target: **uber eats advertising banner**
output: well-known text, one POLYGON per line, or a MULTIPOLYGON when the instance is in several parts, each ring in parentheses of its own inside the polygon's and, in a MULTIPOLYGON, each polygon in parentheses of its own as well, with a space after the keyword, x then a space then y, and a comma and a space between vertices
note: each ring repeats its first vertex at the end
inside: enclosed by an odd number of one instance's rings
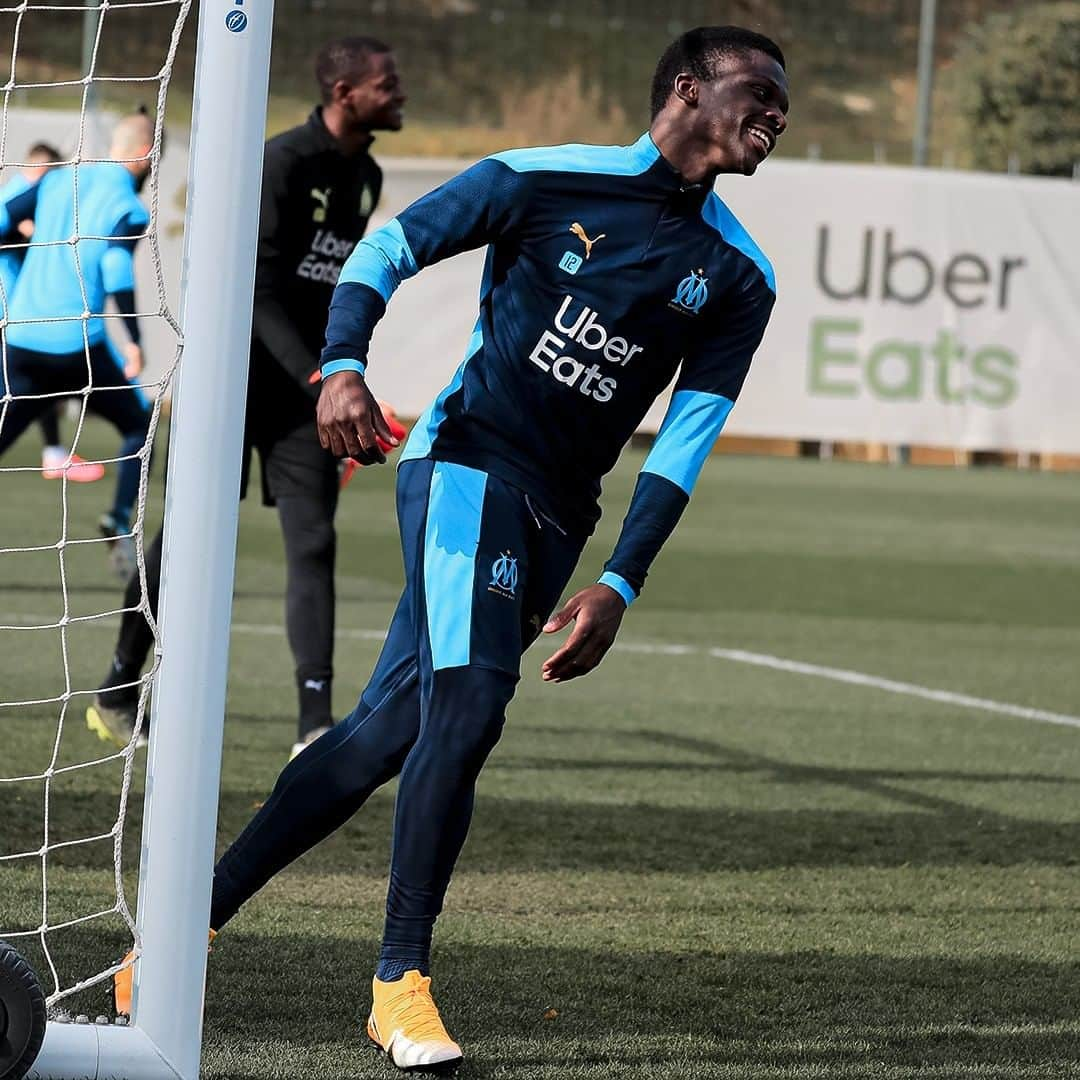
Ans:
MULTIPOLYGON (((716 189, 774 264, 779 299, 767 334, 726 430, 729 434, 1080 453, 1080 183, 982 174, 780 161, 767 162, 754 177, 721 177, 716 189)), ((373 343, 370 382, 405 415, 417 415, 447 382, 460 361, 474 321, 483 256, 477 252, 428 269, 397 292, 373 343)), ((387 161, 384 204, 375 225, 453 174, 451 167, 387 161)), ((662 401, 647 417, 643 430, 656 431, 667 405, 662 401)))
POLYGON ((879 167, 776 162, 764 166, 754 178, 722 178, 717 189, 775 264, 778 300, 767 335, 727 429, 737 434, 1080 453, 1080 183, 879 167))

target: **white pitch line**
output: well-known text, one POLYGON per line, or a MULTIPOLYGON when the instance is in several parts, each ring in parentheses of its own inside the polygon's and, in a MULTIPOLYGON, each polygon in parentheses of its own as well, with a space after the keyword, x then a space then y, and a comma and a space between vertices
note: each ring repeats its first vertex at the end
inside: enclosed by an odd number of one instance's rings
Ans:
MULTIPOLYGON (((640 654, 674 656, 699 655, 836 681, 968 708, 1029 720, 1076 728, 1080 728, 1080 717, 986 699, 884 678, 850 670, 810 664, 743 650, 718 648, 703 649, 689 644, 634 642, 616 642, 612 650, 640 654)), ((342 636, 366 641, 383 641, 386 632, 346 629, 337 632, 342 636)), ((283 627, 236 623, 233 628, 241 632, 267 633, 271 632, 284 633, 283 627)))
POLYGON ((769 655, 731 649, 711 648, 707 653, 712 657, 853 684, 951 705, 955 705, 1018 718, 1071 727, 1080 728, 1080 717, 986 699, 964 694, 930 688, 853 671, 792 661, 769 655))
POLYGON ((714 648, 702 649, 692 645, 641 643, 626 643, 614 644, 614 650, 646 654, 669 655, 699 655, 841 682, 983 711, 1062 726, 1080 728, 1080 717, 942 690, 894 680, 855 671, 794 661, 775 656, 736 649, 714 648))
MULTIPOLYGON (((885 678, 851 670, 806 663, 739 649, 704 648, 690 644, 637 642, 617 642, 613 647, 614 651, 648 655, 681 656, 698 655, 840 682, 951 705, 1027 720, 1080 729, 1080 717, 953 692, 885 678)), ((284 636, 286 628, 277 624, 234 622, 231 629, 239 633, 268 636, 284 636)), ((335 635, 348 639, 378 642, 385 640, 386 632, 366 629, 338 628, 335 635)), ((119 620, 112 615, 100 619, 103 624, 115 625, 119 620)), ((28 617, 44 623, 47 617, 28 617)))

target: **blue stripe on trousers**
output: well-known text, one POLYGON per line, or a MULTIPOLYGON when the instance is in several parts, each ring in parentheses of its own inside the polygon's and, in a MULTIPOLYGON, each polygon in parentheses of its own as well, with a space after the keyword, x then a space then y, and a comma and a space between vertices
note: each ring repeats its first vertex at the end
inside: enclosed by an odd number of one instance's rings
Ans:
POLYGON ((433 670, 468 665, 470 661, 470 637, 476 552, 479 543, 487 479, 486 473, 468 467, 446 462, 435 462, 430 481, 427 519, 425 524, 423 569, 427 624, 433 670))

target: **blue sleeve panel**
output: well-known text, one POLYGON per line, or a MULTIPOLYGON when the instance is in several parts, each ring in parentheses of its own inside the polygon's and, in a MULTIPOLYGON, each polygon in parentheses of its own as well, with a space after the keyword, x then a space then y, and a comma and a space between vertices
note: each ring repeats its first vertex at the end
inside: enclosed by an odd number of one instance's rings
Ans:
POLYGON ((605 574, 614 574, 623 579, 636 593, 640 593, 650 566, 677 523, 689 500, 688 494, 679 486, 666 478, 643 470, 639 475, 633 496, 614 551, 604 567, 605 574))
POLYGON ((526 202, 522 195, 530 178, 495 158, 484 159, 417 201, 386 225, 362 240, 345 263, 331 304, 326 345, 320 363, 348 357, 365 363, 372 333, 396 287, 423 268, 458 253, 486 245, 515 226, 526 202))
POLYGON ((101 259, 102 283, 107 294, 114 294, 124 291, 134 291, 135 283, 133 254, 141 235, 145 230, 147 222, 131 214, 126 214, 117 224, 101 259))
POLYGON ((0 241, 23 240, 18 230, 19 223, 28 219, 33 219, 36 212, 39 185, 35 184, 13 196, 0 206, 0 241))
POLYGON ((721 395, 689 390, 678 390, 673 395, 661 429, 643 466, 642 471, 662 476, 678 486, 689 497, 705 462, 735 402, 721 395))
POLYGON ((132 253, 126 246, 110 243, 102 257, 101 264, 102 280, 106 293, 113 294, 123 291, 133 291, 135 283, 134 268, 132 253))
POLYGON ((349 257, 343 268, 339 283, 354 282, 370 286, 380 295, 385 303, 402 282, 417 273, 419 268, 398 218, 394 218, 388 224, 361 240, 349 257))

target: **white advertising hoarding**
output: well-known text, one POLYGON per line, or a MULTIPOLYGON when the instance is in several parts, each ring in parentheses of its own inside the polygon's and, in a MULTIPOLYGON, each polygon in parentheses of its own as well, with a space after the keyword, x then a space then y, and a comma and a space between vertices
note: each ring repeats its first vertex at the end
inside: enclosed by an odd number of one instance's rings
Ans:
POLYGON ((775 264, 779 303, 728 430, 740 434, 1080 453, 1080 184, 1064 181, 868 166, 850 166, 776 161, 750 179, 722 178, 717 188, 775 264))

